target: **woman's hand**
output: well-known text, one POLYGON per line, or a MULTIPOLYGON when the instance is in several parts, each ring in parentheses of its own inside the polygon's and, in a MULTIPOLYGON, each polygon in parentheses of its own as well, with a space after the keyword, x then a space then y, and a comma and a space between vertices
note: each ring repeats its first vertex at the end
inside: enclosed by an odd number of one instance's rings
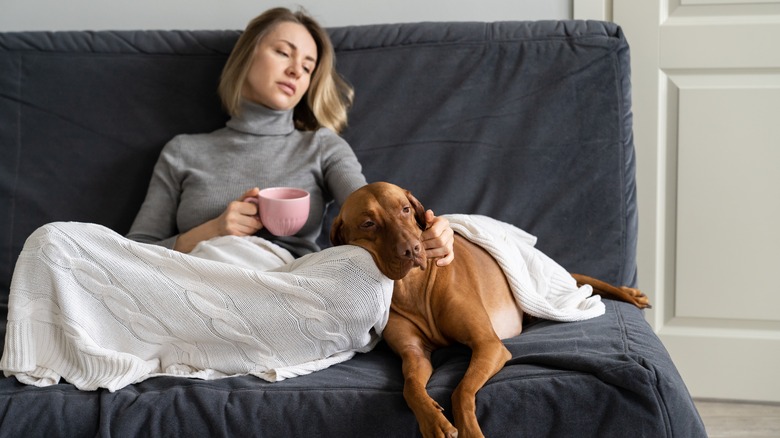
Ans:
POLYGON ((200 242, 216 237, 229 235, 240 236, 247 236, 252 235, 263 228, 258 212, 258 205, 243 199, 257 196, 260 188, 253 188, 248 190, 238 199, 229 203, 224 212, 217 217, 179 235, 174 245, 174 249, 181 252, 188 253, 200 242))
POLYGON ((445 266, 451 263, 455 256, 453 247, 454 241, 454 232, 451 228, 448 219, 441 217, 436 217, 432 210, 427 210, 425 214, 426 223, 430 225, 427 228, 422 234, 422 239, 427 258, 439 258, 436 262, 437 266, 445 266))
POLYGON ((258 204, 244 200, 251 197, 256 198, 259 193, 259 188, 255 187, 246 191, 241 197, 236 200, 229 203, 225 210, 221 215, 214 219, 216 228, 216 236, 234 235, 235 236, 246 236, 253 235, 263 227, 258 215, 258 204))

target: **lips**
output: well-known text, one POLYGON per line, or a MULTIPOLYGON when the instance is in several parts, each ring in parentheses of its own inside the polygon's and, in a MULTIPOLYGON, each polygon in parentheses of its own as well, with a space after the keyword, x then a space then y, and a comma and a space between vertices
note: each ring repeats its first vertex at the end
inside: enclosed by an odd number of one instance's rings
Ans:
POLYGON ((388 266, 386 265, 385 270, 381 271, 389 278, 393 280, 398 280, 403 278, 414 268, 418 265, 412 260, 406 260, 398 261, 397 263, 393 263, 388 266))
POLYGON ((296 91, 296 85, 290 82, 278 82, 277 84, 284 93, 290 96, 294 96, 296 91))
POLYGON ((426 269, 427 263, 424 253, 420 253, 422 254, 412 258, 408 258, 398 259, 398 260, 394 267, 394 271, 397 274, 391 279, 399 279, 405 277, 412 269, 417 268, 424 270, 426 269))

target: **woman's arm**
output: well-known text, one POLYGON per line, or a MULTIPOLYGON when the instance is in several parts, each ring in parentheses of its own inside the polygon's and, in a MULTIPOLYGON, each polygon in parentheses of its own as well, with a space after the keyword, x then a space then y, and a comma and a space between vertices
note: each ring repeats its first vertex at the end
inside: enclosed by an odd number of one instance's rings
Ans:
POLYGON ((249 189, 240 197, 227 205, 222 213, 211 219, 204 218, 200 224, 180 234, 177 221, 183 188, 182 181, 186 179, 187 170, 180 149, 184 147, 183 137, 176 137, 164 147, 155 166, 146 197, 127 236, 129 239, 145 243, 156 244, 183 252, 190 252, 199 242, 223 235, 251 235, 263 227, 257 216, 257 207, 254 203, 242 202, 246 197, 257 196, 259 188, 249 189))
POLYGON ((229 203, 224 212, 219 216, 189 230, 179 235, 175 242, 173 249, 181 252, 188 253, 193 250, 198 243, 215 237, 228 235, 241 236, 253 235, 263 227, 258 215, 257 204, 242 201, 248 197, 254 197, 258 195, 260 189, 255 187, 247 191, 238 199, 229 203))
POLYGON ((146 197, 126 237, 137 242, 157 244, 172 249, 177 237, 176 215, 181 192, 181 184, 177 169, 176 138, 164 146, 155 165, 147 191, 146 197))

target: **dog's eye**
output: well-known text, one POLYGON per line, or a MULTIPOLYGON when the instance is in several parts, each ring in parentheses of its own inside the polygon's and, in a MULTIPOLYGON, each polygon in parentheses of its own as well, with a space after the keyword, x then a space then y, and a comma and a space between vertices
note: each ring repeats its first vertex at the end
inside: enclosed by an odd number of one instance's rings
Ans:
POLYGON ((369 229, 374 227, 375 225, 374 221, 368 220, 361 224, 361 228, 365 229, 369 229))
POLYGON ((403 210, 403 213, 407 214, 411 212, 411 207, 409 206, 404 206, 402 212, 403 210))

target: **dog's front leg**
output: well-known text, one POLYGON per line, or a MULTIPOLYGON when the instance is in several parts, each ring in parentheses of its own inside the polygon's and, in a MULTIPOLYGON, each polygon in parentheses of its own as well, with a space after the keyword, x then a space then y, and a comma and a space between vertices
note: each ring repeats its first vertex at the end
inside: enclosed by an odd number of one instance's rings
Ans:
POLYGON ((447 419, 443 413, 443 409, 427 392, 426 386, 432 374, 431 353, 418 333, 416 327, 401 318, 395 318, 392 312, 390 319, 383 335, 387 343, 402 358, 402 368, 404 379, 404 398, 417 419, 421 434, 426 438, 454 438, 458 437, 458 431, 447 419))
POLYGON ((433 368, 430 359, 430 352, 417 347, 408 346, 401 353, 403 365, 404 385, 404 397, 407 403, 417 418, 422 435, 427 438, 438 437, 454 438, 458 436, 458 431, 446 418, 443 414, 443 409, 427 392, 426 386, 431 376, 433 368))

